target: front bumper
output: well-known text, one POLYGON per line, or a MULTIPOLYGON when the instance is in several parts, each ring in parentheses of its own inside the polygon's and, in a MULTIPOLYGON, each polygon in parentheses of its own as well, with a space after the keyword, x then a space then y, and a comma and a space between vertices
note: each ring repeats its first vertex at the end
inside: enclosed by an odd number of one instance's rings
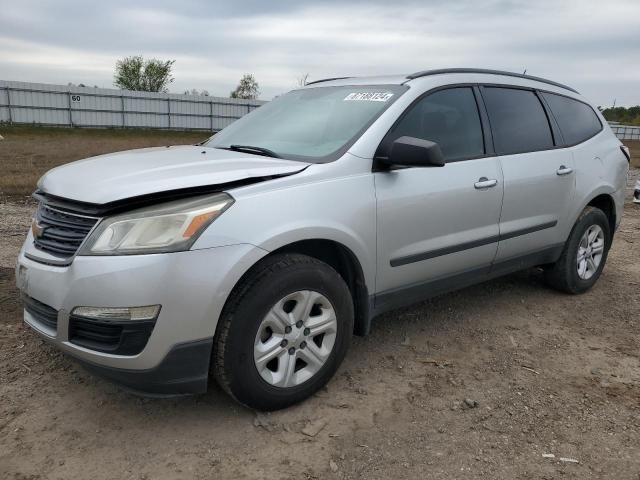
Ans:
POLYGON ((116 383, 133 393, 149 396, 168 396, 205 393, 208 385, 209 371, 209 363, 213 342, 213 338, 175 345, 157 367, 145 370, 133 370, 109 367, 92 363, 76 358, 83 367, 96 375, 116 383))
POLYGON ((151 393, 192 393, 205 390, 211 346, 220 313, 229 294, 243 273, 268 252, 252 245, 244 244, 174 253, 127 256, 77 256, 69 266, 46 265, 28 258, 25 253, 34 255, 31 236, 29 235, 18 259, 16 278, 21 293, 57 311, 57 325, 45 324, 25 309, 24 321, 43 338, 101 375, 120 382, 135 390, 151 393), (76 306, 109 307, 132 307, 158 304, 162 307, 145 347, 136 355, 116 355, 85 348, 71 342, 69 338, 69 314, 76 306))

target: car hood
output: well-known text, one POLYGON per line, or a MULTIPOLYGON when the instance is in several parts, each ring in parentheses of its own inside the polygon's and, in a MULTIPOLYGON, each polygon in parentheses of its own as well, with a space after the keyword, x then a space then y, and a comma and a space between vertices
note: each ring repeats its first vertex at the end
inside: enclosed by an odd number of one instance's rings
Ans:
POLYGON ((67 164, 53 169, 44 175, 38 183, 38 188, 46 194, 93 204, 104 204, 137 196, 196 187, 222 185, 245 180, 293 174, 307 168, 308 163, 273 158, 238 152, 199 146, 175 146, 139 149, 97 156, 67 164))

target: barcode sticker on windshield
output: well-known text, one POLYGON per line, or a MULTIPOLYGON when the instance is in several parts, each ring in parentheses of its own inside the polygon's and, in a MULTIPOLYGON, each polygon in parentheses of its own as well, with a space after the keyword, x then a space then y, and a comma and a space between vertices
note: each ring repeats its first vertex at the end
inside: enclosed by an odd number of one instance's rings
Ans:
POLYGON ((387 92, 354 92, 347 95, 344 99, 344 101, 366 101, 385 102, 389 100, 393 95, 393 93, 387 92))

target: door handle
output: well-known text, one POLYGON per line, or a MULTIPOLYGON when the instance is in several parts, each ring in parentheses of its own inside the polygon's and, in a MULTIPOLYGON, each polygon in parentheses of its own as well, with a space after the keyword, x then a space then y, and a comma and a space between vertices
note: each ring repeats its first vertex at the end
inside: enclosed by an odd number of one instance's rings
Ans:
POLYGON ((491 188, 497 185, 498 181, 495 179, 491 179, 491 180, 486 177, 481 177, 478 181, 474 183, 474 187, 477 189, 484 189, 491 188))
POLYGON ((560 176, 568 175, 568 174, 572 173, 573 169, 572 168, 561 165, 556 172, 557 175, 560 176))

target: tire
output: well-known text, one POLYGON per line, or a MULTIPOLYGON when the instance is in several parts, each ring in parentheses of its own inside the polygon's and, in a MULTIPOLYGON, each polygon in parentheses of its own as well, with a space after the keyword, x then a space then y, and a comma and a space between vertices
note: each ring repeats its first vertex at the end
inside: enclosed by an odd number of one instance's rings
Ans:
POLYGON ((306 399, 327 383, 342 362, 350 345, 354 321, 353 301, 345 281, 331 266, 314 258, 299 254, 280 254, 265 259, 250 270, 235 288, 223 310, 214 340, 212 359, 212 373, 219 385, 238 402, 256 410, 267 411, 281 409, 306 399), (326 332, 315 336, 309 327, 323 322, 331 323, 326 332), (302 326, 293 321, 304 316, 305 306, 315 302, 302 326), (270 362, 263 361, 263 350, 277 352, 277 357, 271 358, 270 362), (281 342, 287 339, 289 343, 283 347, 281 342), (296 352, 290 354, 292 347, 296 352))
POLYGON ((586 292, 596 283, 605 265, 612 238, 608 218, 602 210, 588 205, 583 211, 576 222, 566 242, 562 253, 557 262, 545 268, 545 279, 548 285, 556 289, 572 294, 578 294, 586 292), (583 237, 588 230, 595 231, 599 228, 602 233, 603 246, 602 255, 596 268, 591 270, 589 278, 585 278, 579 274, 579 268, 578 255, 583 237))

